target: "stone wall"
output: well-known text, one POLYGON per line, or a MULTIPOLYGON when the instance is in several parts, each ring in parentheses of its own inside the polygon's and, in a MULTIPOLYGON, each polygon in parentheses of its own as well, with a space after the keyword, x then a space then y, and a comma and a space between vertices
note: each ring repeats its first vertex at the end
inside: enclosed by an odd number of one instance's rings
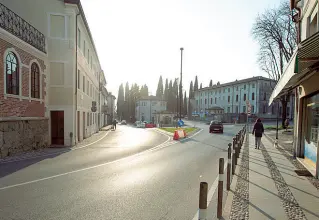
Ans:
POLYGON ((49 127, 48 119, 44 118, 43 119, 17 120, 4 121, 0 121, 0 158, 3 158, 7 156, 11 156, 16 154, 20 152, 25 152, 47 147, 48 145, 49 130, 48 125, 49 127))

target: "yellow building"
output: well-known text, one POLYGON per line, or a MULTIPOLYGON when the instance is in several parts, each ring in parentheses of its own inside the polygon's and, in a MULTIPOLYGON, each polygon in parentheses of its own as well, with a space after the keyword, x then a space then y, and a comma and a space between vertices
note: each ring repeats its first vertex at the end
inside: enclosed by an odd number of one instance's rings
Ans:
POLYGON ((295 153, 298 158, 309 170, 312 174, 318 178, 319 174, 319 152, 318 147, 319 109, 319 31, 318 0, 305 0, 301 1, 295 0, 291 0, 291 10, 295 9, 298 13, 294 17, 294 19, 298 28, 298 46, 295 52, 287 66, 284 73, 275 88, 270 99, 270 103, 276 98, 288 92, 294 92, 296 99, 295 107, 294 136, 294 141, 295 153))

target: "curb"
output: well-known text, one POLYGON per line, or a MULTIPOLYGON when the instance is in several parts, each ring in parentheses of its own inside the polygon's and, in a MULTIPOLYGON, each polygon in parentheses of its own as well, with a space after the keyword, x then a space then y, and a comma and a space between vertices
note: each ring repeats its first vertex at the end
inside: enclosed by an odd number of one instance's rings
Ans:
POLYGON ((196 127, 196 129, 189 133, 187 133, 186 137, 190 136, 196 133, 201 130, 200 128, 196 127))
MULTIPOLYGON (((174 133, 169 132, 162 130, 158 128, 155 128, 156 132, 168 135, 172 137, 173 139, 174 133)), ((188 132, 185 138, 189 138, 187 137, 191 136, 201 130, 201 129, 196 127, 196 129, 189 133, 188 132)), ((181 140, 183 140, 182 138, 181 140)))
POLYGON ((154 130, 159 133, 165 134, 173 137, 174 134, 170 132, 168 132, 158 128, 155 128, 154 130))
POLYGON ((235 174, 231 176, 232 180, 231 182, 230 189, 228 192, 226 201, 224 206, 223 215, 223 219, 229 219, 231 214, 233 198, 234 198, 237 184, 237 177, 239 172, 238 165, 242 165, 241 164, 242 157, 240 155, 240 160, 238 160, 238 163, 235 170, 235 174))
MULTIPOLYGON (((223 210, 223 215, 221 219, 230 219, 231 212, 233 199, 235 195, 237 183, 239 172, 239 168, 242 163, 242 155, 240 154, 237 162, 238 162, 236 167, 235 170, 235 174, 233 175, 231 175, 231 180, 230 189, 231 190, 227 191, 227 196, 225 204, 223 210)), ((245 136, 243 144, 246 142, 247 136, 245 136)))
MULTIPOLYGON (((54 155, 56 155, 83 148, 83 146, 79 146, 83 141, 82 141, 70 147, 71 146, 48 146, 44 148, 42 148, 38 150, 21 152, 19 154, 11 156, 1 157, 1 150, 0 153, 0 164, 5 163, 14 162, 28 159, 32 159, 36 158, 49 156, 54 155), (46 152, 40 151, 47 149, 56 149, 56 151, 52 152, 46 152)), ((106 126, 104 130, 102 127, 102 129, 97 132, 106 132, 112 129, 111 128, 106 126)), ((97 139, 99 140, 93 141, 93 143, 98 141, 102 139, 101 138, 97 139)), ((91 144, 89 143, 85 145, 84 146, 87 146, 91 144)), ((93 136, 95 134, 92 134, 89 138, 93 136)))

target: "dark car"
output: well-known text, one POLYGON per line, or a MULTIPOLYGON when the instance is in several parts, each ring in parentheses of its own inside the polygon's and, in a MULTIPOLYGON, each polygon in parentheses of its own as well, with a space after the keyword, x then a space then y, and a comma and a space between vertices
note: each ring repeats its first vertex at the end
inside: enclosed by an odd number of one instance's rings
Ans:
POLYGON ((210 133, 217 132, 223 133, 223 126, 222 122, 218 121, 211 121, 209 128, 209 131, 210 133))

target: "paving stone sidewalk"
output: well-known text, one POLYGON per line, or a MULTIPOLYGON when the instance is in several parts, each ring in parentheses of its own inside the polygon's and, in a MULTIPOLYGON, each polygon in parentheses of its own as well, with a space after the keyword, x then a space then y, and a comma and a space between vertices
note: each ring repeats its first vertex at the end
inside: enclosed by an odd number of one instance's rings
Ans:
POLYGON ((280 148, 275 148, 272 142, 267 138, 263 137, 261 149, 255 149, 254 138, 251 134, 247 134, 233 180, 230 191, 228 195, 231 199, 227 199, 225 210, 224 219, 309 219, 319 219, 319 190, 305 176, 298 176, 295 170, 300 169, 293 158, 284 150, 280 148))
MULTIPOLYGON (((279 131, 278 134, 278 142, 279 146, 278 150, 292 163, 293 163, 297 170, 298 169, 305 169, 305 167, 297 160, 293 158, 294 153, 293 142, 293 132, 292 130, 288 130, 288 132, 284 131, 279 131)), ((276 138, 276 131, 266 131, 265 133, 265 137, 267 138, 273 143, 276 138)), ((319 179, 317 179, 312 176, 308 176, 307 178, 319 191, 319 179)))
POLYGON ((99 132, 94 134, 88 138, 79 143, 74 146, 70 147, 62 147, 56 148, 52 147, 44 148, 36 150, 25 152, 21 152, 14 155, 3 158, 0 158, 0 163, 4 163, 13 161, 17 161, 30 158, 38 157, 55 154, 59 154, 62 153, 67 152, 73 149, 81 148, 89 144, 99 140, 104 136, 105 136, 107 132, 111 129, 111 125, 110 125, 103 127, 99 132))

